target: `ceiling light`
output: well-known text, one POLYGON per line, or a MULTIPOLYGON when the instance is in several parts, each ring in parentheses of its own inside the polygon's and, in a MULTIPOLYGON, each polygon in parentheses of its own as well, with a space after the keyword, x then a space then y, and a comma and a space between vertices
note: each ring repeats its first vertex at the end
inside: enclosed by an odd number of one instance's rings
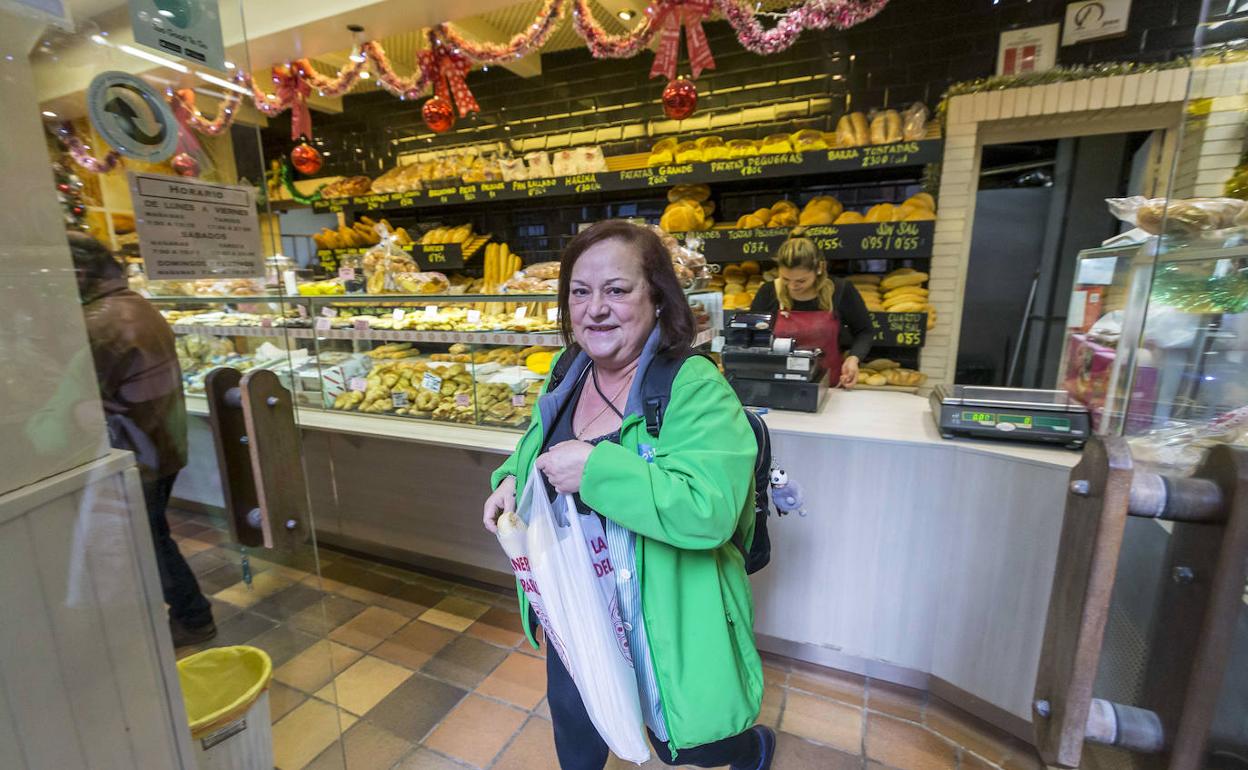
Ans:
POLYGON ((197 71, 196 76, 205 81, 246 96, 251 96, 251 92, 236 84, 206 73, 197 71))
POLYGON ((45 110, 41 114, 45 117, 50 118, 54 118, 58 117, 56 112, 45 110))
POLYGON ((352 61, 359 63, 362 63, 366 61, 366 57, 357 49, 353 49, 353 51, 348 58, 352 61))
POLYGON ((236 68, 236 66, 233 62, 229 61, 224 61, 224 65, 227 70, 232 70, 236 68))
POLYGON ((630 21, 636 16, 636 12, 633 10, 628 8, 620 10, 617 15, 620 19, 624 21, 630 21))
POLYGON ((369 73, 366 69, 365 71, 361 71, 360 76, 361 80, 362 79, 368 80, 371 76, 370 71, 369 73))
POLYGON ((159 9, 158 12, 161 15, 167 18, 172 18, 175 16, 174 12, 166 9, 159 9))
POLYGON ((102 35, 97 33, 90 36, 90 40, 97 44, 102 45, 107 45, 108 43, 107 39, 102 35))
POLYGON ((326 150, 321 152, 321 154, 326 157, 332 155, 331 151, 326 150))
POLYGON ((188 73, 189 69, 183 65, 161 56, 124 44, 118 47, 123 52, 136 57, 144 59, 164 67, 170 68, 182 73, 188 73))

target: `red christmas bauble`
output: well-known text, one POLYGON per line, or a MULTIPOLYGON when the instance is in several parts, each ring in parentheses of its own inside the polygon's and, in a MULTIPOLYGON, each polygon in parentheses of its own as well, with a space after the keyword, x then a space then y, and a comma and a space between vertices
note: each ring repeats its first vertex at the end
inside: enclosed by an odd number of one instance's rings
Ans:
POLYGON ((682 77, 668 82, 662 93, 662 102, 665 114, 669 119, 682 120, 692 115, 696 108, 698 95, 696 87, 693 82, 682 77))
POLYGON ((434 96, 424 103, 421 110, 423 119, 427 126, 436 133, 443 133, 449 130, 454 126, 455 120, 454 108, 448 100, 438 96, 434 96))
POLYGON ((293 148, 290 154, 291 163, 298 172, 304 175, 311 175, 320 171, 323 165, 323 159, 321 153, 305 141, 293 148))
POLYGON ((193 156, 187 153, 179 153, 173 157, 171 164, 173 169, 179 176, 190 177, 198 176, 200 169, 200 164, 193 156))
POLYGON ((67 183, 59 183, 56 187, 57 190, 63 193, 68 193, 70 190, 70 185, 67 183))

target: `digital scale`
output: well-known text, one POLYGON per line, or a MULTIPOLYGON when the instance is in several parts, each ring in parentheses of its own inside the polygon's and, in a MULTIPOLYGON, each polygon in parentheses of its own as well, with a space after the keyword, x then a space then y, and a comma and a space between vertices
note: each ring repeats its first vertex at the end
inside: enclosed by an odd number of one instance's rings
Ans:
POLYGON ((1092 432, 1088 409, 1064 391, 955 385, 940 385, 935 388, 930 396, 932 416, 943 438, 965 437, 1002 439, 1037 443, 1058 444, 1074 449, 1081 448, 1092 432))

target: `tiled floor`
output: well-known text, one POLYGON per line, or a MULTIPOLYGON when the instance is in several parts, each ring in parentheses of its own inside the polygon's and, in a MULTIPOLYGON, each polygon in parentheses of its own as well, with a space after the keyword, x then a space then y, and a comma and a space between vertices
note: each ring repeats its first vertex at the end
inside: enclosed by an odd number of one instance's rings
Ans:
MULTIPOLYGON (((484 591, 321 549, 321 579, 309 554, 284 555, 261 550, 249 559, 253 578, 250 588, 241 581, 241 557, 214 519, 171 512, 175 535, 213 603, 219 634, 213 645, 252 644, 269 652, 275 669, 269 697, 278 770, 540 770, 557 768, 545 692, 544 660, 524 642, 513 594, 484 591)), ((801 663, 768 657, 765 666, 766 690, 760 721, 778 729, 779 749, 774 770, 889 770, 1041 768, 1029 747, 917 691, 801 663)), ((608 768, 622 770, 631 766, 613 759, 608 768)), ((654 758, 644 768, 664 767, 654 758)))

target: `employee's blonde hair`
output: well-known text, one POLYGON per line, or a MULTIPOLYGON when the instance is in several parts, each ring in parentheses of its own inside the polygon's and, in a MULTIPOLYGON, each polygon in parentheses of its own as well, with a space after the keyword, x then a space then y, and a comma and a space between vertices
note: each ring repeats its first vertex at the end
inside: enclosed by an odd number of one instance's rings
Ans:
MULTIPOLYGON (((807 228, 799 226, 792 229, 788 238, 778 249, 773 258, 778 267, 813 271, 816 275, 816 287, 818 306, 820 310, 831 311, 833 307, 834 283, 827 273, 826 261, 821 251, 812 239, 804 237, 807 228)), ((786 285, 778 277, 774 283, 781 310, 792 310, 793 302, 786 285)))

